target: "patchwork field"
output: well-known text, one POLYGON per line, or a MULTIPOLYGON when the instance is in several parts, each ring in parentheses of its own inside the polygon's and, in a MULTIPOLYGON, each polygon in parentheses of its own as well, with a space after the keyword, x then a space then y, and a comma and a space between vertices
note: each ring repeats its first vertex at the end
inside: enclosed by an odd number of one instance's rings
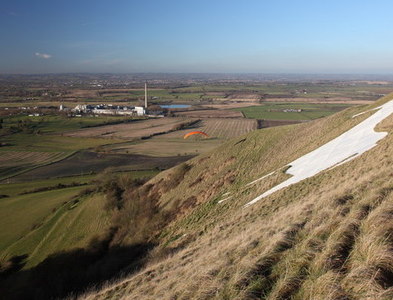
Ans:
POLYGON ((55 178, 69 176, 94 174, 103 171, 108 168, 118 171, 141 170, 164 169, 169 168, 190 158, 190 156, 155 157, 151 157, 144 155, 116 153, 116 154, 99 153, 93 152, 81 151, 63 160, 53 164, 36 168, 30 171, 28 171, 9 179, 8 182, 18 182, 29 181, 33 179, 38 179, 55 178))
MULTIPOLYGON (((208 134, 210 138, 214 138, 227 139, 242 135, 251 131, 257 129, 257 124, 256 120, 249 119, 215 118, 207 118, 209 119, 204 119, 197 123, 191 128, 183 130, 180 130, 155 137, 155 139, 178 138, 182 138, 187 133, 194 130, 202 131, 208 134)), ((193 136, 186 140, 193 140, 198 137, 193 136)))
POLYGON ((326 104, 339 104, 360 105, 365 105, 370 104, 374 102, 374 100, 353 100, 352 98, 348 97, 331 97, 327 98, 321 97, 309 98, 293 97, 295 98, 290 97, 292 98, 269 98, 268 101, 270 102, 274 102, 283 103, 281 102, 290 103, 305 103, 326 104))
MULTIPOLYGON (((11 183, 7 184, 0 184, 1 194, 9 197, 13 197, 19 195, 33 193, 46 189, 51 190, 64 188, 64 186, 73 186, 71 185, 80 186, 87 185, 93 181, 97 178, 97 174, 90 174, 88 175, 81 175, 62 177, 46 179, 34 179, 33 181, 17 183, 11 181, 11 183)), ((132 178, 150 178, 156 175, 160 171, 156 170, 134 170, 136 171, 126 172, 125 173, 132 178)), ((124 174, 121 171, 120 174, 124 174)))
POLYGON ((158 133, 165 132, 170 130, 174 130, 176 126, 184 122, 190 121, 190 119, 184 118, 159 118, 155 119, 141 120, 141 121, 124 124, 111 125, 82 129, 75 131, 66 133, 65 136, 80 137, 102 137, 109 138, 113 137, 125 139, 141 138, 141 137, 153 135, 158 133))
POLYGON ((219 146, 222 142, 222 140, 216 139, 204 139, 202 138, 198 140, 183 140, 183 138, 169 138, 161 139, 157 137, 152 137, 154 138, 148 140, 142 141, 138 143, 126 143, 115 147, 111 150, 117 153, 134 153, 142 155, 147 155, 159 158, 162 157, 166 157, 175 155, 175 157, 189 157, 210 151, 214 149, 219 146))
POLYGON ((50 115, 34 117, 18 115, 20 116, 10 116, 2 118, 2 132, 7 130, 13 132, 18 131, 28 131, 42 134, 53 133, 60 133, 67 131, 75 130, 87 127, 98 126, 108 124, 137 121, 141 118, 133 117, 131 120, 130 117, 108 116, 99 116, 73 117, 50 115))
MULTIPOLYGON (((12 177, 42 166, 49 165, 48 168, 52 168, 53 164, 62 160, 78 151, 86 149, 91 149, 112 143, 121 142, 117 139, 92 138, 70 137, 55 135, 14 134, 4 138, 1 140, 7 145, 0 148, 1 161, 0 174, 0 181, 12 177)), ((33 177, 29 177, 29 181, 33 177)))
POLYGON ((201 125, 200 130, 206 132, 209 136, 213 137, 222 138, 227 138, 227 139, 242 135, 247 133, 253 130, 257 129, 257 124, 254 120, 234 119, 208 119, 203 121, 201 125))
POLYGON ((137 143, 127 143, 119 145, 111 146, 112 151, 123 153, 132 153, 145 154, 154 156, 191 155, 195 155, 209 151, 231 138, 242 135, 257 129, 257 124, 256 120, 246 119, 213 118, 209 119, 204 119, 188 129, 180 130, 157 136, 151 138, 137 143), (202 137, 198 135, 192 136, 183 140, 184 135, 189 132, 195 130, 202 131, 208 134, 209 138, 202 137))
POLYGON ((0 180, 6 177, 31 168, 50 163, 60 160, 66 157, 70 153, 64 152, 38 152, 16 151, 2 151, 0 158, 0 180))

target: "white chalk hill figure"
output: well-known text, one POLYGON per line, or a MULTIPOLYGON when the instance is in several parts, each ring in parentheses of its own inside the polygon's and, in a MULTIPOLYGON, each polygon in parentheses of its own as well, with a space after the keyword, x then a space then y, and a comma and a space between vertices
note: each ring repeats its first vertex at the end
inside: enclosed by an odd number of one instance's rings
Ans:
MULTIPOLYGON (((285 172, 293 176, 265 192, 245 205, 248 206, 253 204, 265 197, 283 188, 301 181, 302 180, 313 176, 324 170, 340 165, 353 159, 377 145, 377 142, 386 136, 387 132, 376 132, 374 129, 376 125, 393 113, 393 99, 379 107, 377 112, 351 129, 334 139, 317 149, 303 156, 288 164, 291 167, 285 172)), ((352 117, 360 115, 358 114, 352 117)))

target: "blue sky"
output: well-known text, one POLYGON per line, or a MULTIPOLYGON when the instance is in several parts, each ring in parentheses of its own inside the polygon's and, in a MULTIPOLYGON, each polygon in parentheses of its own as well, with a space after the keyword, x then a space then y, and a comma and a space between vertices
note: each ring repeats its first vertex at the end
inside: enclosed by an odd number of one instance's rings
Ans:
POLYGON ((339 1, 279 0, 272 1, 260 0, 227 1, 220 0, 200 1, 158 0, 143 1, 131 0, 78 0, 0 0, 0 73, 120 72, 213 72, 280 73, 370 73, 393 74, 393 2, 376 0, 339 1))

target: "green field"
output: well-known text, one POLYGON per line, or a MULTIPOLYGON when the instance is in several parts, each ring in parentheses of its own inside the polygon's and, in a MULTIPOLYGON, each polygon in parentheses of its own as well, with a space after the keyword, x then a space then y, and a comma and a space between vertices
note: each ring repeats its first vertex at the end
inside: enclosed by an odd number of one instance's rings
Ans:
POLYGON ((159 157, 171 156, 194 155, 209 152, 229 139, 236 137, 257 129, 257 122, 254 120, 249 120, 242 118, 207 118, 193 125, 192 131, 197 130, 202 131, 208 134, 209 138, 202 138, 198 135, 185 139, 184 135, 190 132, 190 128, 155 136, 149 139, 140 141, 106 146, 117 153, 134 153, 154 156, 159 157))
POLYGON ((341 104, 319 104, 297 103, 268 103, 257 106, 253 106, 233 109, 237 111, 240 111, 244 114, 246 118, 260 119, 271 120, 297 120, 295 121, 311 120, 327 116, 344 109, 350 106, 349 105, 341 104), (301 110, 301 112, 284 112, 284 110, 289 110, 287 109, 301 110))
POLYGON ((1 140, 9 145, 0 148, 0 151, 32 151, 55 152, 67 151, 71 152, 85 149, 94 148, 103 145, 120 142, 122 141, 117 139, 91 138, 71 137, 56 135, 44 135, 22 134, 14 134, 16 135, 6 136, 1 140))
POLYGON ((85 127, 125 121, 125 118, 105 117, 98 117, 68 118, 60 116, 30 117, 24 116, 4 117, 0 132, 1 141, 0 154, 0 180, 7 178, 37 167, 50 164, 61 160, 73 154, 78 151, 88 149, 94 149, 101 146, 120 142, 120 140, 113 138, 109 139, 97 138, 87 138, 63 136, 62 133, 66 131, 79 129, 85 127))
POLYGON ((52 179, 40 180, 35 180, 33 181, 20 183, 0 184, 1 194, 6 195, 12 197, 38 189, 48 187, 54 187, 60 184, 69 185, 73 183, 81 184, 87 184, 97 176, 95 175, 86 175, 82 176, 77 176, 57 178, 52 179))
MULTIPOLYGON (((196 101, 205 100, 209 98, 209 96, 205 95, 204 91, 199 89, 197 92, 182 92, 182 90, 174 89, 152 89, 154 90, 149 90, 148 95, 150 99, 155 102, 183 102, 196 101)), ((131 91, 127 94, 130 95, 132 99, 143 98, 144 96, 144 90, 138 91, 131 91)))
MULTIPOLYGON (((109 223, 110 212, 104 208, 106 201, 105 195, 98 193, 90 194, 86 196, 80 195, 81 191, 91 186, 93 180, 98 176, 79 176, 35 181, 27 183, 7 184, 0 185, 1 194, 9 196, 0 199, 0 249, 0 261, 4 261, 14 256, 27 254, 27 267, 35 265, 53 253, 78 247, 85 247, 92 237, 101 233, 106 229, 109 223), (67 185, 76 184, 84 184, 83 186, 67 187, 59 187, 59 184, 67 185), (49 187, 49 191, 34 192, 35 189, 45 188, 49 187)), ((122 173, 134 178, 151 178, 159 171, 137 171, 122 173)))
POLYGON ((116 139, 90 138, 66 137, 55 135, 16 134, 15 134, 4 137, 2 140, 7 146, 0 147, 0 180, 2 180, 38 167, 50 164, 64 159, 78 151, 85 149, 91 149, 112 143, 116 143, 120 141, 116 139))
POLYGON ((267 94, 271 97, 284 94, 290 96, 306 98, 323 97, 347 97, 351 99, 365 99, 380 93, 387 93, 391 90, 389 85, 369 84, 360 83, 354 84, 338 84, 334 82, 313 83, 289 82, 278 83, 274 82, 272 83, 240 84, 233 83, 223 84, 204 84, 178 88, 175 89, 176 93, 195 93, 218 92, 224 92, 228 93, 235 92, 240 92, 257 93, 261 95, 267 94))
POLYGON ((71 117, 52 115, 34 117, 17 115, 19 116, 13 116, 3 117, 2 130, 3 133, 12 127, 17 128, 19 127, 22 132, 27 130, 38 132, 42 134, 51 133, 60 133, 79 129, 89 127, 109 124, 113 124, 132 121, 137 120, 141 118, 136 118, 112 116, 100 116, 96 117, 92 116, 80 117, 71 117))

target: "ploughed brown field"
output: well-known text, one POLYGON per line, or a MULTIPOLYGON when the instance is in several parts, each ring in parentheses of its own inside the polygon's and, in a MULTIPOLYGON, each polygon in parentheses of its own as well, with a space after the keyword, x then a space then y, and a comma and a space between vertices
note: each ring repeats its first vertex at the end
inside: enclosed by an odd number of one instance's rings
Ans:
POLYGON ((124 124, 109 125, 82 129, 63 134, 67 136, 78 137, 105 137, 109 138, 114 137, 128 139, 139 138, 152 135, 163 132, 167 132, 176 128, 176 126, 184 122, 190 121, 190 119, 182 118, 160 118, 154 119, 143 120, 135 122, 124 124))
POLYGON ((226 118, 206 118, 195 124, 190 128, 175 131, 160 135, 155 136, 137 143, 126 143, 115 146, 111 146, 111 151, 118 153, 133 153, 150 155, 155 156, 171 156, 195 154, 203 153, 214 149, 227 140, 247 133, 257 129, 257 120, 241 118, 236 119, 226 118), (185 134, 195 130, 202 131, 208 134, 210 138, 206 138, 199 135, 195 135, 183 140, 185 134))
POLYGON ((155 168, 160 169, 167 169, 191 158, 191 156, 150 157, 152 156, 132 154, 125 154, 99 153, 87 151, 81 151, 56 163, 36 168, 32 170, 16 176, 11 179, 10 182, 22 182, 31 180, 32 178, 37 179, 55 178, 69 176, 83 175, 97 173, 101 172, 108 168, 118 171, 143 170, 147 170, 155 168))

